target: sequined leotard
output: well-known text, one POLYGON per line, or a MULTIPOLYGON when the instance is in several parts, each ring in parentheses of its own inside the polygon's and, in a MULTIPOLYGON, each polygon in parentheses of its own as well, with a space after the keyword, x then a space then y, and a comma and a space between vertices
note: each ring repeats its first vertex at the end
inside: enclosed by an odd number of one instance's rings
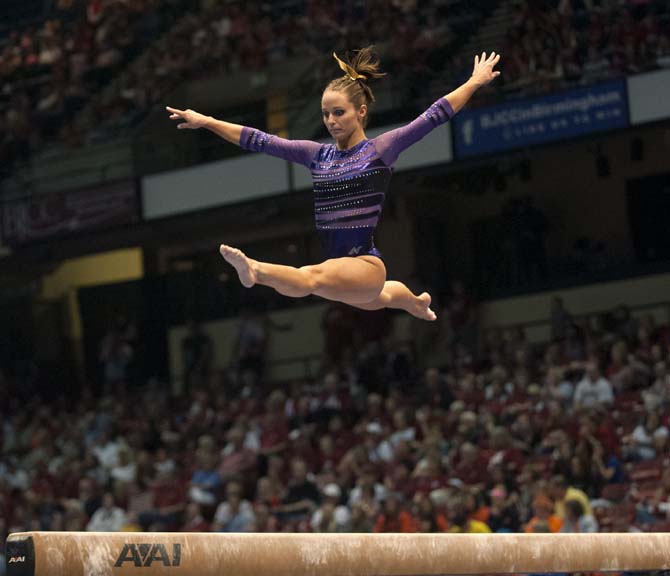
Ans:
POLYGON ((308 167, 311 172, 314 184, 314 204, 316 227, 326 258, 365 255, 382 256, 374 245, 373 235, 381 214, 394 164, 401 152, 422 138, 433 129, 449 120, 455 114, 447 99, 441 98, 408 125, 390 131, 370 140, 364 140, 347 150, 338 150, 335 145, 302 140, 288 140, 251 128, 243 127, 240 146, 247 150, 266 153, 308 167))

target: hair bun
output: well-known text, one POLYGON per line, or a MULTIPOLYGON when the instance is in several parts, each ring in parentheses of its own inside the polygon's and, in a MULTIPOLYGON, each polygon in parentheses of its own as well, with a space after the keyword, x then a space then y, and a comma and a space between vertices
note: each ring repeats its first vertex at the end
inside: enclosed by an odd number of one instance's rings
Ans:
POLYGON ((351 81, 361 80, 365 82, 374 79, 384 76, 386 75, 380 71, 380 59, 378 54, 373 46, 369 46, 355 51, 353 58, 344 60, 340 59, 334 51, 333 56, 336 60, 340 68, 351 81))
POLYGON ((380 57, 375 49, 372 45, 356 51, 351 61, 351 66, 355 72, 365 80, 375 79, 386 75, 380 71, 380 57))
POLYGON ((353 81, 360 80, 366 80, 367 77, 358 73, 353 67, 345 62, 339 58, 335 52, 332 53, 342 71, 353 81))

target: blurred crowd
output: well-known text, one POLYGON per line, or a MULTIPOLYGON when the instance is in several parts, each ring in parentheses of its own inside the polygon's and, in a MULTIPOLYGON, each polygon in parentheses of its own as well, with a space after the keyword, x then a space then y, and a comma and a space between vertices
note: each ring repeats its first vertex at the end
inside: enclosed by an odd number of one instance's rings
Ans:
MULTIPOLYGON (((372 43, 384 46, 384 67, 394 78, 412 85, 426 74, 449 68, 450 55, 457 57, 451 67, 463 67, 457 43, 474 32, 472 28, 495 8, 495 2, 485 1, 464 8, 458 0, 413 0, 328 2, 324 0, 283 0, 277 3, 203 0, 195 4, 186 0, 57 0, 45 21, 15 30, 0 40, 0 77, 2 81, 0 125, 4 136, 0 145, 0 164, 7 170, 27 160, 44 142, 55 141, 73 147, 117 137, 135 124, 173 88, 181 82, 207 74, 263 70, 279 62, 296 57, 323 55, 372 43)), ((518 0, 517 16, 502 52, 505 56, 502 79, 506 91, 551 90, 569 84, 584 83, 670 65, 670 12, 665 1, 653 0, 632 3, 567 0, 536 2, 518 0)), ((413 95, 417 88, 404 88, 413 95)))
POLYGON ((5 136, 0 149, 0 159, 6 168, 26 160, 42 142, 56 140, 71 146, 107 140, 138 121, 156 103, 183 80, 214 73, 261 70, 288 58, 328 53, 345 48, 396 39, 393 44, 398 65, 415 66, 434 46, 447 44, 451 38, 443 2, 435 0, 419 4, 415 0, 326 2, 322 0, 285 0, 277 2, 158 0, 58 0, 46 21, 11 32, 7 38, 0 38, 0 77, 2 85, 1 101, 5 104, 0 124, 5 136), (104 94, 103 89, 115 79, 114 91, 104 94))
POLYGON ((541 92, 577 84, 588 84, 614 77, 621 77, 657 68, 670 66, 670 7, 665 0, 645 0, 638 2, 623 2, 615 0, 544 0, 540 2, 525 0, 515 0, 515 23, 508 33, 505 48, 502 52, 506 58, 503 80, 505 91, 541 92))
POLYGON ((460 288, 442 312, 447 325, 429 338, 440 349, 418 353, 408 344, 391 344, 379 337, 396 318, 375 313, 356 319, 351 309, 334 305, 323 319, 326 345, 321 375, 271 388, 265 381, 262 368, 264 333, 255 315, 242 319, 233 368, 221 373, 207 369, 208 344, 195 328, 183 345, 195 373, 184 396, 171 396, 155 381, 138 390, 120 385, 98 397, 85 391, 78 399, 49 402, 12 393, 21 387, 6 376, 0 380, 4 395, 0 433, 0 536, 23 530, 374 532, 568 532, 670 530, 670 435, 668 419, 670 400, 670 325, 658 325, 651 315, 633 318, 625 306, 596 317, 573 318, 558 296, 550 309, 551 340, 543 345, 528 343, 521 328, 473 330, 476 307, 460 288))
POLYGON ((47 18, 22 28, 15 28, 0 40, 0 100, 3 111, 0 117, 3 139, 0 143, 0 162, 5 169, 27 160, 31 153, 44 143, 55 139, 72 144, 82 143, 83 134, 78 134, 75 121, 78 114, 87 106, 95 102, 95 96, 138 54, 142 52, 177 16, 185 0, 141 0, 130 2, 103 0, 59 0, 54 2, 47 18))

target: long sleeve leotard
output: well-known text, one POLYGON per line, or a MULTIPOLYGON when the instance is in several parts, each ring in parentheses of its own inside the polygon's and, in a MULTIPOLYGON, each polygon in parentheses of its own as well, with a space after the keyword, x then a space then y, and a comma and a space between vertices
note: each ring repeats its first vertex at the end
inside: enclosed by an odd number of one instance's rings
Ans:
POLYGON ((326 258, 369 254, 382 257, 374 245, 373 235, 382 211, 394 164, 401 152, 422 138, 436 127, 448 121, 455 113, 446 98, 441 98, 411 123, 380 135, 370 140, 364 140, 347 150, 338 150, 334 144, 324 144, 303 140, 287 140, 256 129, 243 127, 240 146, 247 150, 269 154, 308 167, 312 175, 314 186, 314 205, 316 228, 326 258))

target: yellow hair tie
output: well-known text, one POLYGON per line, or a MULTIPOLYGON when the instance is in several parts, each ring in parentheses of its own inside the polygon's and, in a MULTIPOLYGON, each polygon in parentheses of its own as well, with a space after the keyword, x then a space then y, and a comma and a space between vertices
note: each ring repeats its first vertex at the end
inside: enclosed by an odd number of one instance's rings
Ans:
POLYGON ((366 80, 366 76, 359 74, 349 65, 343 61, 337 56, 334 51, 333 55, 340 67, 351 80, 355 81, 359 79, 366 80))

